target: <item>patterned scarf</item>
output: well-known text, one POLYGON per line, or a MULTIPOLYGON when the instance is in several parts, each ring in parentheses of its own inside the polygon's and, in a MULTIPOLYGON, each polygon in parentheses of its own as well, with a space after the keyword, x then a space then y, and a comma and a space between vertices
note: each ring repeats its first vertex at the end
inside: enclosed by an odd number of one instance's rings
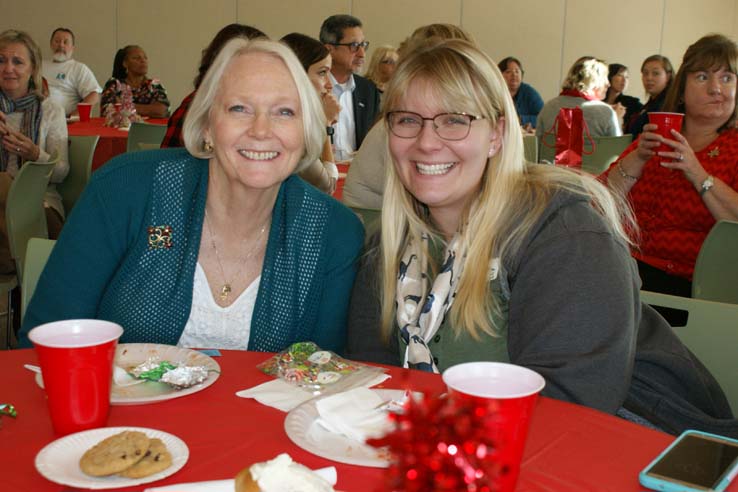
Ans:
MULTIPOLYGON (((397 312, 396 316, 401 336, 407 346, 405 355, 404 366, 429 372, 439 373, 427 344, 439 329, 447 312, 452 305, 465 261, 466 247, 457 233, 446 247, 442 266, 429 292, 428 291, 427 259, 421 253, 421 246, 410 241, 405 250, 400 263, 397 288, 397 312)), ((429 239, 424 233, 420 241, 427 247, 429 239)))
MULTIPOLYGON (((41 100, 38 95, 31 93, 15 100, 8 98, 4 92, 0 91, 0 110, 6 115, 16 112, 22 112, 23 114, 20 130, 24 135, 32 139, 34 144, 38 144, 40 124, 42 117, 41 100)), ((0 171, 4 172, 7 168, 10 157, 10 153, 3 147, 0 150, 0 171)))

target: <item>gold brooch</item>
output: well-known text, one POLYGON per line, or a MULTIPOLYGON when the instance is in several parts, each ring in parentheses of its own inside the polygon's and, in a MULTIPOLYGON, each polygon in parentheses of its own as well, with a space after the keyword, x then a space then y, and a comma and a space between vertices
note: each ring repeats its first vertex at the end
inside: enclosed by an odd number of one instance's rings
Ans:
POLYGON ((149 249, 169 249, 173 246, 172 237, 172 227, 168 225, 161 225, 159 226, 149 226, 147 230, 148 234, 148 241, 149 249))
POLYGON ((719 147, 716 147, 714 148, 708 152, 708 156, 711 158, 714 158, 720 155, 720 152, 719 147))

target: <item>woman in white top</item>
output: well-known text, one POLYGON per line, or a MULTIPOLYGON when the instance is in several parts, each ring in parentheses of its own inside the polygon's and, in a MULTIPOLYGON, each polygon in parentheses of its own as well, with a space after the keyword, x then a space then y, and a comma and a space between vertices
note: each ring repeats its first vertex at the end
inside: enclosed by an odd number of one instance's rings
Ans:
POLYGON ((54 185, 64 180, 68 172, 68 137, 65 116, 62 108, 42 95, 41 54, 39 47, 26 32, 7 30, 0 34, 0 134, 2 138, 0 149, 0 198, 4 211, 5 200, 11 181, 25 161, 47 162, 55 155, 60 156, 53 172, 45 200, 50 237, 56 237, 64 219, 64 211, 61 199, 54 185))

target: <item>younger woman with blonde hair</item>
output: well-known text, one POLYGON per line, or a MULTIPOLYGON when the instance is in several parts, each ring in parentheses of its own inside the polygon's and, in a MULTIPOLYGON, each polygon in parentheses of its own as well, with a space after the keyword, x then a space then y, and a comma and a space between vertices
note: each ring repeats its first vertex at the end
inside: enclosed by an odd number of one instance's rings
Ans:
MULTIPOLYGON (((633 225, 625 207, 596 179, 560 168, 524 162, 522 134, 506 84, 494 62, 478 48, 461 40, 450 40, 415 51, 401 62, 385 96, 384 117, 391 157, 382 209, 381 236, 374 239, 357 276, 351 301, 347 354, 352 357, 437 372, 459 363, 471 361, 511 362, 534 369, 546 378, 545 395, 577 403, 676 432, 691 426, 717 430, 731 414, 726 399, 709 373, 696 361, 657 314, 638 300, 639 280, 622 224, 633 225), (656 398, 670 401, 668 413, 650 404, 656 398)), ((728 420, 729 432, 738 430, 738 424, 728 420)))

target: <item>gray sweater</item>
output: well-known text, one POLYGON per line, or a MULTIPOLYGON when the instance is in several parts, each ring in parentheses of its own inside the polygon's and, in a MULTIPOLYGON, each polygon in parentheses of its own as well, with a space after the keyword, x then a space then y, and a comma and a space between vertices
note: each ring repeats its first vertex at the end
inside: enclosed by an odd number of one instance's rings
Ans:
MULTIPOLYGON (((733 420, 728 403, 714 378, 681 343, 665 321, 639 298, 640 282, 636 266, 626 245, 614 235, 604 221, 583 198, 563 192, 554 197, 518 251, 503 261, 509 291, 507 327, 507 361, 538 371, 547 380, 543 395, 584 405, 613 414, 625 407, 668 431, 678 433, 688 427, 738 436, 738 422, 733 420)), ((394 336, 388 348, 379 338, 378 255, 375 248, 365 255, 355 283, 349 313, 347 357, 397 365, 401 363, 399 342, 394 336)), ((484 355, 487 338, 480 342, 463 336, 456 339, 447 321, 439 332, 439 341, 430 347, 433 353, 471 353, 469 360, 495 360, 484 355), (463 344, 451 351, 443 345, 463 344)), ((450 361, 438 360, 441 368, 463 361, 457 358, 450 361)))

